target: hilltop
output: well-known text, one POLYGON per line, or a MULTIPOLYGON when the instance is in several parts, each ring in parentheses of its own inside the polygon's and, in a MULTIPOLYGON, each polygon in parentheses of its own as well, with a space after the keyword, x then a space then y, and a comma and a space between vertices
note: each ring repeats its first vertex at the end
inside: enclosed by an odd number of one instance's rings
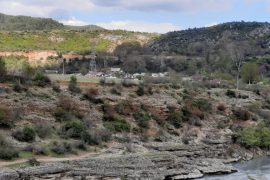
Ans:
POLYGON ((230 22, 208 27, 190 29, 179 31, 172 32, 162 35, 158 40, 154 42, 150 45, 154 52, 158 54, 163 53, 173 54, 177 54, 195 56, 204 56, 208 53, 214 54, 221 50, 225 46, 230 43, 241 43, 244 45, 249 46, 251 53, 255 55, 269 52, 269 47, 270 25, 269 23, 251 22, 230 22))
POLYGON ((97 30, 101 30, 104 29, 100 27, 95 25, 79 26, 66 26, 59 22, 50 18, 39 18, 27 16, 15 16, 7 15, 0 13, 0 31, 40 31, 61 30, 66 30, 64 29, 71 30, 84 30, 88 31, 97 30))

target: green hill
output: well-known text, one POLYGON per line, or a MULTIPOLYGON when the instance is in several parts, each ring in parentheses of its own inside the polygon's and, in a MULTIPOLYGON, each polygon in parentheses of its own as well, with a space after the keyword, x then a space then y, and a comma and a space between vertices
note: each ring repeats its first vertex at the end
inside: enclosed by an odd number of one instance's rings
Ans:
POLYGON ((2 14, 0 14, 0 31, 28 31, 45 30, 64 29, 64 25, 52 19, 42 18, 37 18, 25 16, 13 16, 2 14))

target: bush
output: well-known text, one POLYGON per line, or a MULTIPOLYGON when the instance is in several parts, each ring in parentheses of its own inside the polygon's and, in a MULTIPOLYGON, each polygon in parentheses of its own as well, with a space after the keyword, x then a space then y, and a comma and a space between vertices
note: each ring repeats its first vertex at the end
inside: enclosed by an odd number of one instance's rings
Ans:
POLYGON ((75 76, 71 76, 68 88, 71 93, 80 93, 81 91, 81 90, 78 86, 77 82, 77 78, 75 76))
POLYGON ((84 94, 84 98, 96 104, 104 102, 102 100, 97 98, 97 97, 99 94, 99 93, 98 89, 90 88, 92 89, 88 89, 84 94))
POLYGON ((68 143, 66 142, 58 143, 60 142, 53 142, 53 145, 52 143, 50 150, 51 148, 51 151, 59 155, 63 155, 64 154, 73 152, 72 146, 68 143))
POLYGON ((145 93, 144 88, 144 84, 141 83, 141 85, 140 83, 136 92, 138 96, 143 96, 145 93))
POLYGON ((183 106, 181 110, 182 114, 182 117, 184 121, 188 121, 192 115, 192 112, 189 110, 191 109, 186 106, 184 106, 184 108, 183 106))
POLYGON ((107 120, 104 124, 104 126, 108 129, 113 132, 130 132, 131 127, 129 123, 125 120, 119 117, 115 116, 113 116, 109 121, 107 120))
POLYGON ((205 99, 196 99, 198 100, 194 100, 192 104, 193 106, 198 108, 199 109, 203 111, 207 111, 206 112, 211 110, 212 108, 212 106, 210 102, 209 102, 205 99))
POLYGON ((11 117, 11 113, 12 113, 10 109, 6 106, 2 105, 0 105, 0 127, 7 128, 11 128, 14 124, 14 123, 11 117))
POLYGON ((17 81, 15 81, 13 85, 13 91, 18 92, 16 93, 20 93, 24 91, 27 91, 27 87, 26 89, 25 87, 21 85, 22 84, 17 81))
POLYGON ((226 110, 226 106, 224 104, 220 104, 217 106, 217 110, 220 111, 224 112, 226 110))
POLYGON ((244 146, 248 147, 252 147, 256 146, 264 148, 270 148, 270 128, 266 127, 265 124, 262 123, 255 127, 252 127, 244 129, 240 134, 240 141, 244 146))
POLYGON ((44 139, 51 136, 52 135, 52 131, 53 131, 51 127, 48 125, 44 124, 42 125, 38 125, 34 127, 35 131, 40 138, 44 139))
POLYGON ((226 93, 227 96, 231 98, 236 98, 237 96, 235 91, 231 90, 228 89, 226 93))
POLYGON ((35 130, 31 127, 30 126, 26 126, 22 129, 19 129, 14 132, 13 131, 13 135, 12 133, 13 137, 19 141, 28 142, 33 142, 35 140, 36 134, 35 130))
POLYGON ((60 96, 57 103, 58 107, 59 107, 56 112, 59 111, 60 114, 59 115, 62 113, 62 114, 66 113, 67 115, 70 114, 75 116, 81 119, 83 116, 83 115, 80 111, 79 107, 80 107, 77 102, 70 97, 68 96, 62 95, 64 96, 60 96))
POLYGON ((183 116, 182 112, 174 111, 175 112, 171 112, 167 118, 167 121, 171 124, 176 128, 178 128, 182 127, 183 120, 183 116))
POLYGON ((233 109, 232 111, 235 117, 240 120, 246 121, 250 119, 251 117, 251 116, 250 112, 241 108, 235 108, 237 109, 233 109))
POLYGON ((111 93, 116 95, 121 96, 123 90, 122 86, 118 84, 119 85, 115 85, 111 90, 111 93))
POLYGON ((54 92, 59 93, 61 92, 61 88, 60 87, 58 84, 53 84, 52 88, 54 92))
POLYGON ((0 135, 0 159, 7 160, 12 160, 14 158, 18 158, 19 156, 18 151, 10 144, 6 141, 2 135, 0 135))
POLYGON ((73 115, 69 112, 61 108, 57 108, 56 113, 55 111, 54 116, 56 120, 56 121, 61 122, 63 122, 71 120, 73 117, 73 115))
POLYGON ((43 75, 45 74, 41 72, 37 72, 34 77, 33 80, 35 84, 36 85, 42 87, 44 87, 51 84, 51 80, 45 75, 43 75))
POLYGON ((71 138, 81 138, 85 131, 85 127, 83 123, 81 121, 77 120, 75 120, 65 123, 63 127, 62 128, 62 132, 67 136, 71 138))
POLYGON ((149 128, 149 122, 151 119, 151 117, 148 113, 144 112, 138 112, 140 113, 136 113, 133 115, 135 120, 137 121, 139 127, 143 128, 147 128, 145 129, 149 128))
POLYGON ((84 141, 85 142, 89 145, 97 145, 101 144, 101 137, 96 134, 92 132, 93 133, 89 132, 85 132, 82 137, 82 138, 84 141))

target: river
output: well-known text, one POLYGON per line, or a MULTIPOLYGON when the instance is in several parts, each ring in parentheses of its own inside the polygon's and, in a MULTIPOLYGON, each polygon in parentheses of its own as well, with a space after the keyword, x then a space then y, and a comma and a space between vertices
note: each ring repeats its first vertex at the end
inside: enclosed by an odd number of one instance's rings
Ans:
POLYGON ((221 176, 211 176, 202 178, 202 180, 270 180, 270 157, 266 157, 262 158, 256 159, 246 162, 244 162, 238 163, 234 165, 238 170, 239 171, 233 174, 221 176))

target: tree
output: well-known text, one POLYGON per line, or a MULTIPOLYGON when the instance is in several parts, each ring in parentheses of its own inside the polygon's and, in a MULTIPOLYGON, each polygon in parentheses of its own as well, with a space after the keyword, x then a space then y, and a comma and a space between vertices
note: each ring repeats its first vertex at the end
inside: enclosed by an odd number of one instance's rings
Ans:
POLYGON ((0 59, 0 79, 2 79, 6 74, 7 73, 5 61, 1 58, 0 59))
POLYGON ((250 84, 256 82, 259 78, 259 66, 255 63, 247 63, 243 65, 241 73, 242 75, 242 77, 244 81, 245 82, 250 84))
POLYGON ((240 74, 243 63, 245 59, 245 53, 244 48, 240 48, 242 47, 241 44, 237 44, 237 45, 233 43, 231 43, 227 45, 227 50, 231 59, 232 60, 234 65, 236 69, 236 88, 238 91, 239 87, 239 82, 240 74))
POLYGON ((71 91, 73 93, 80 93, 81 91, 79 87, 78 88, 77 79, 75 76, 71 76, 68 89, 70 90, 68 91, 71 91))

